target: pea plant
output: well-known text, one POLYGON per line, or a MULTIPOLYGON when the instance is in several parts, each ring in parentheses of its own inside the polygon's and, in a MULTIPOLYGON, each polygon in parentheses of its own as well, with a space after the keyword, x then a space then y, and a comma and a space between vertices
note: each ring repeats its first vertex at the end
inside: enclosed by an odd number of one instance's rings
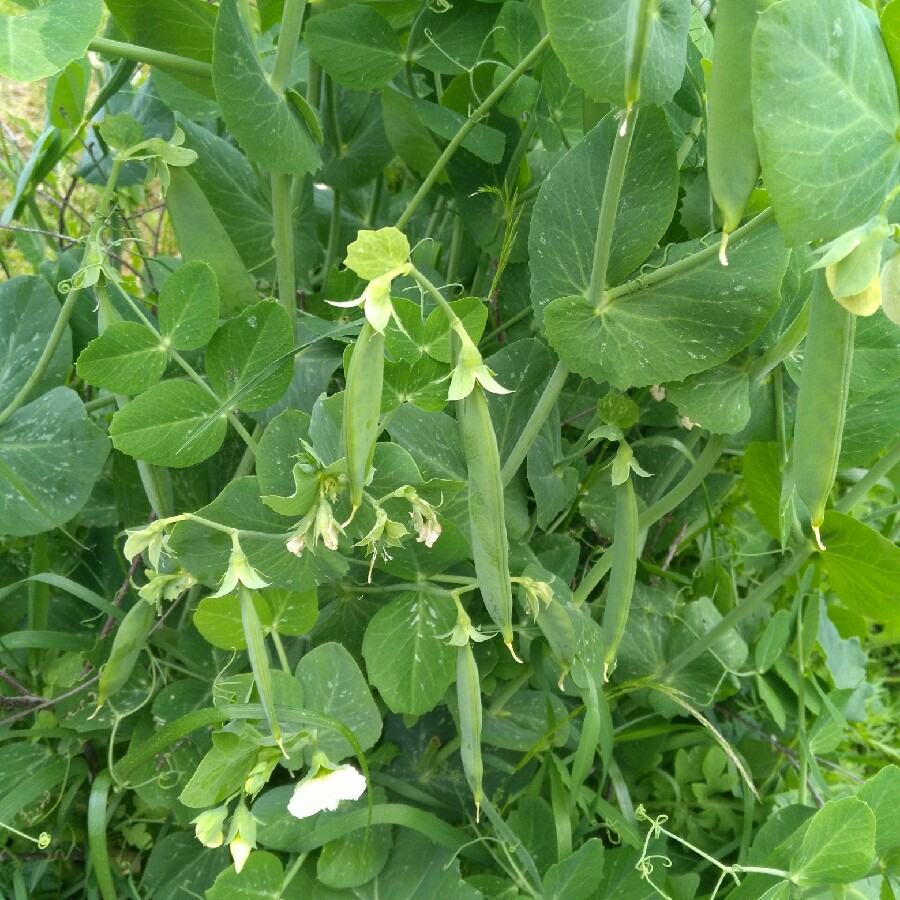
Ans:
POLYGON ((92 0, 8 0, 0 5, 0 75, 38 90, 38 115, 3 121, 0 345, 0 895, 17 898, 422 898, 499 900, 894 898, 900 890, 897 639, 900 634, 900 0, 92 0))

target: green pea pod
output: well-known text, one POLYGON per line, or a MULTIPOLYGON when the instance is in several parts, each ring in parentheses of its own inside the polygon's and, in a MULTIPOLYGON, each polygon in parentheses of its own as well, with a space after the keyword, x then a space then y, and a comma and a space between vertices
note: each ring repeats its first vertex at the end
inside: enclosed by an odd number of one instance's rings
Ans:
POLYGON ((282 741, 282 733, 275 712, 274 690, 272 684, 270 667, 261 624, 251 592, 242 585, 239 590, 240 605, 242 624, 252 671, 261 702, 271 729, 274 740, 284 752, 282 741))
POLYGON ((797 494, 809 510, 817 544, 824 549, 818 532, 824 518, 825 506, 836 477, 847 405, 856 317, 831 296, 822 270, 815 271, 796 414, 792 458, 792 474, 797 494))
POLYGON ((614 544, 610 551, 613 555, 608 589, 602 624, 606 645, 604 660, 604 680, 608 680, 608 675, 614 665, 618 647, 626 626, 634 589, 637 562, 639 535, 639 516, 635 493, 631 477, 627 478, 615 487, 616 501, 614 544))
POLYGON ((759 13, 769 5, 772 0, 718 0, 715 39, 707 101, 707 136, 708 178, 712 196, 723 216, 723 230, 721 260, 727 265, 725 253, 728 234, 737 228, 759 177, 760 164, 753 128, 753 116, 751 104, 751 42, 759 13))
POLYGON ((361 505, 365 484, 372 462, 378 430, 383 382, 384 362, 384 335, 375 330, 367 320, 360 333, 352 353, 344 395, 343 422, 345 451, 352 506, 354 510, 361 505))
POLYGON ((153 605, 142 600, 130 609, 120 624, 114 638, 109 657, 100 674, 98 689, 98 710, 117 692, 125 685, 134 669, 141 651, 145 645, 156 616, 156 610, 153 605))
POLYGON ((457 691, 459 714, 460 750, 463 768, 473 793, 476 807, 476 822, 480 815, 480 808, 483 797, 483 766, 481 752, 482 714, 482 703, 479 673, 470 642, 466 642, 463 646, 458 647, 457 660, 457 691))
POLYGON ((459 402, 459 420, 468 473, 468 501, 474 564, 479 587, 488 613, 499 629, 504 642, 514 657, 512 623, 513 600, 509 569, 509 552, 504 510, 504 497, 498 448, 487 402, 481 385, 476 383, 471 393, 459 402))

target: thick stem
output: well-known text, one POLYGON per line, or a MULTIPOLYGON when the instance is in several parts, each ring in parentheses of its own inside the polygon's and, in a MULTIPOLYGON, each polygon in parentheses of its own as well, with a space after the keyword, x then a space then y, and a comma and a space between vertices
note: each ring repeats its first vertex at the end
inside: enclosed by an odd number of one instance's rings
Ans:
POLYGON ((514 477, 546 420, 552 411, 570 373, 568 367, 560 360, 551 375, 524 429, 503 465, 501 471, 501 478, 504 485, 508 484, 514 477))
POLYGON ((531 68, 549 44, 549 36, 545 35, 528 55, 501 82, 472 114, 448 144, 420 186, 418 190, 396 223, 397 229, 404 229, 421 203, 427 195, 453 155, 468 135, 478 123, 494 106, 519 77, 531 68))
POLYGON ((772 347, 754 361, 749 370, 748 374, 752 380, 760 381, 789 355, 805 337, 809 320, 810 304, 808 300, 793 321, 772 347))
POLYGON ((289 174, 281 174, 273 173, 271 177, 275 253, 279 301, 288 313, 293 331, 296 320, 296 291, 293 220, 293 176, 289 174))
POLYGON ((270 78, 270 83, 274 91, 279 94, 283 93, 288 86, 288 81, 297 45, 302 28, 303 19, 306 7, 306 0, 285 0, 275 60, 270 78))
POLYGON ((588 299, 597 311, 602 310, 606 304, 605 297, 605 284, 611 252, 614 225, 629 152, 637 116, 637 109, 631 108, 626 111, 620 127, 617 131, 607 172, 599 216, 588 299))
POLYGON ((121 58, 159 67, 184 74, 212 79, 212 68, 209 63, 133 44, 98 37, 90 42, 87 49, 107 56, 121 58))

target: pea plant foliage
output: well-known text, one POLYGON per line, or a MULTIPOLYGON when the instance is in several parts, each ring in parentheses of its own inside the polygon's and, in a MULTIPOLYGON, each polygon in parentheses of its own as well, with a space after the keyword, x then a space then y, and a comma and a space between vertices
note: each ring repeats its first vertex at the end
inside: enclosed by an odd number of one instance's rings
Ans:
POLYGON ((9 0, 0 6, 0 76, 38 91, 38 115, 4 122, 0 320, 0 895, 18 898, 438 898, 442 900, 900 897, 897 640, 900 635, 900 0, 133 0, 9 0))

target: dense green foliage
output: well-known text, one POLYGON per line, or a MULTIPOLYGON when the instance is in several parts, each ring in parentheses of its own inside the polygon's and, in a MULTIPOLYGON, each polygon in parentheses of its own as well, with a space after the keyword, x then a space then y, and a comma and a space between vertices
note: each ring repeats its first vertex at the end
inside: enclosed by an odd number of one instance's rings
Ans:
POLYGON ((900 186, 900 0, 505 0, 12 0, 0 9, 0 76, 46 83, 46 122, 28 154, 6 144, 0 342, 0 896, 20 898, 440 898, 444 900, 854 897, 887 900, 900 892, 897 637, 900 632, 900 186))

